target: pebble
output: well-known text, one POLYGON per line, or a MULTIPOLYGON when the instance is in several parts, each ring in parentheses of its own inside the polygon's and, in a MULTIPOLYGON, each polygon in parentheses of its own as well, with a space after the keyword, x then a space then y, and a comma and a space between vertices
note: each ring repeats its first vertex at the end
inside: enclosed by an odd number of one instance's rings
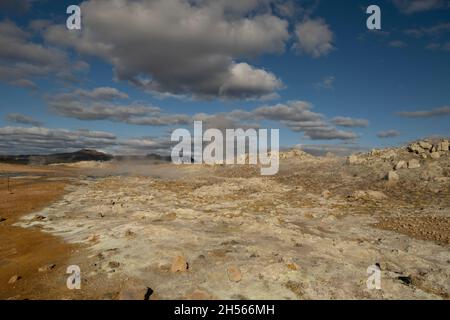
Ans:
POLYGON ((8 284, 14 284, 19 280, 22 278, 22 277, 18 275, 15 275, 13 276, 9 279, 8 284))
POLYGON ((242 277, 242 274, 240 270, 237 266, 229 266, 227 270, 228 277, 230 281, 237 282, 241 281, 242 277))
POLYGON ((47 264, 49 265, 45 265, 39 268, 38 271, 41 272, 45 272, 50 271, 56 267, 56 264, 47 264))
POLYGON ((171 272, 183 272, 187 271, 189 267, 188 263, 184 257, 179 255, 180 256, 175 257, 175 258, 173 261, 171 268, 171 272))
POLYGON ((288 263, 287 266, 290 270, 296 271, 300 268, 299 267, 296 263, 292 262, 290 263, 288 263))

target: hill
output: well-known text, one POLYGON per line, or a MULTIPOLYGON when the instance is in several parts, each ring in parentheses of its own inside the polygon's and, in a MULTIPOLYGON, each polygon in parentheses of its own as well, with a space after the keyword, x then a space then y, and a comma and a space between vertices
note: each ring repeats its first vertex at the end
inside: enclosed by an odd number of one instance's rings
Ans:
POLYGON ((106 154, 95 150, 87 149, 83 149, 78 151, 70 153, 61 153, 46 155, 0 155, 0 162, 6 163, 21 164, 28 164, 43 165, 59 163, 72 163, 82 161, 108 161, 113 159, 113 155, 106 154))

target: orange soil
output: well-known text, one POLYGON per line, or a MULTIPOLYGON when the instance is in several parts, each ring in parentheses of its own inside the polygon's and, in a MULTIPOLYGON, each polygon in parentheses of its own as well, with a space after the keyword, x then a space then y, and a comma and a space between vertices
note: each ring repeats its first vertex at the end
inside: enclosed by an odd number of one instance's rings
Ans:
POLYGON ((10 186, 11 192, 7 192, 7 178, 0 178, 0 217, 5 220, 0 223, 0 299, 17 298, 22 299, 39 296, 45 297, 49 295, 48 288, 44 284, 53 282, 51 278, 56 276, 65 267, 65 263, 75 247, 67 244, 58 238, 35 229, 28 229, 12 226, 23 215, 43 208, 63 195, 65 186, 65 182, 51 182, 44 179, 34 180, 21 179, 17 180, 11 179, 10 186), (56 265, 55 269, 47 273, 38 272, 39 268, 50 263, 56 265), (8 284, 9 279, 16 274, 22 278, 14 284, 8 284))

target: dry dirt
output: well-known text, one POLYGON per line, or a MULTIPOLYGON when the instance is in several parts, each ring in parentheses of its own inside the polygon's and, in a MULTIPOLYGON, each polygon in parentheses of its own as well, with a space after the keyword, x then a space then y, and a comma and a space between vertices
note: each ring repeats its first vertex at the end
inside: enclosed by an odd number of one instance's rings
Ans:
POLYGON ((62 238, 43 232, 36 228, 22 228, 14 225, 24 214, 37 211, 60 199, 66 193, 65 189, 67 185, 75 182, 79 173, 66 170, 55 170, 49 167, 35 167, 20 165, 1 164, 0 170, 0 299, 44 299, 101 298, 103 293, 109 289, 105 286, 104 290, 91 290, 87 292, 68 291, 66 285, 66 267, 71 264, 72 259, 80 261, 83 255, 82 246, 65 242, 62 238), (55 265, 47 272, 39 272, 38 269, 48 265, 55 265), (12 276, 18 276, 19 280, 13 284, 8 283, 12 276), (9 183, 7 176, 10 176, 9 183))
POLYGON ((25 299, 87 299, 143 298, 149 287, 153 290, 151 299, 448 299, 450 290, 450 194, 448 172, 449 156, 435 160, 422 160, 421 169, 399 169, 400 182, 392 183, 383 178, 392 167, 392 161, 383 161, 368 165, 348 165, 343 157, 283 159, 279 174, 272 177, 261 177, 257 167, 244 166, 152 165, 94 164, 88 174, 89 165, 73 166, 49 166, 44 178, 16 181, 13 196, 2 189, 1 216, 8 220, 1 222, 0 298, 25 299), (66 278, 65 269, 69 264, 80 265, 83 280, 81 290, 68 290, 65 285, 66 278), (368 267, 377 263, 382 271, 381 290, 368 290, 366 284, 368 267), (38 267, 56 263, 56 268, 44 273, 37 272, 38 267), (13 274, 23 276, 13 285, 6 283, 13 274), (437 167, 444 168, 435 176, 426 174, 437 167), (61 177, 64 181, 54 181, 55 177, 61 177), (24 187, 22 197, 17 191, 24 187))

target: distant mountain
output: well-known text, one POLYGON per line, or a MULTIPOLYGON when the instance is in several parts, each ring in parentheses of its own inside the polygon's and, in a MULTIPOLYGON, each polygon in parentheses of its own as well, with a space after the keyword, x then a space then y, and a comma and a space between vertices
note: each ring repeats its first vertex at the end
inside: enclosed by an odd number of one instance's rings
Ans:
POLYGON ((83 149, 76 152, 70 153, 62 153, 46 155, 0 155, 0 162, 6 163, 21 164, 28 164, 43 165, 59 163, 71 163, 83 161, 108 161, 113 159, 113 156, 108 154, 89 149, 83 149))

